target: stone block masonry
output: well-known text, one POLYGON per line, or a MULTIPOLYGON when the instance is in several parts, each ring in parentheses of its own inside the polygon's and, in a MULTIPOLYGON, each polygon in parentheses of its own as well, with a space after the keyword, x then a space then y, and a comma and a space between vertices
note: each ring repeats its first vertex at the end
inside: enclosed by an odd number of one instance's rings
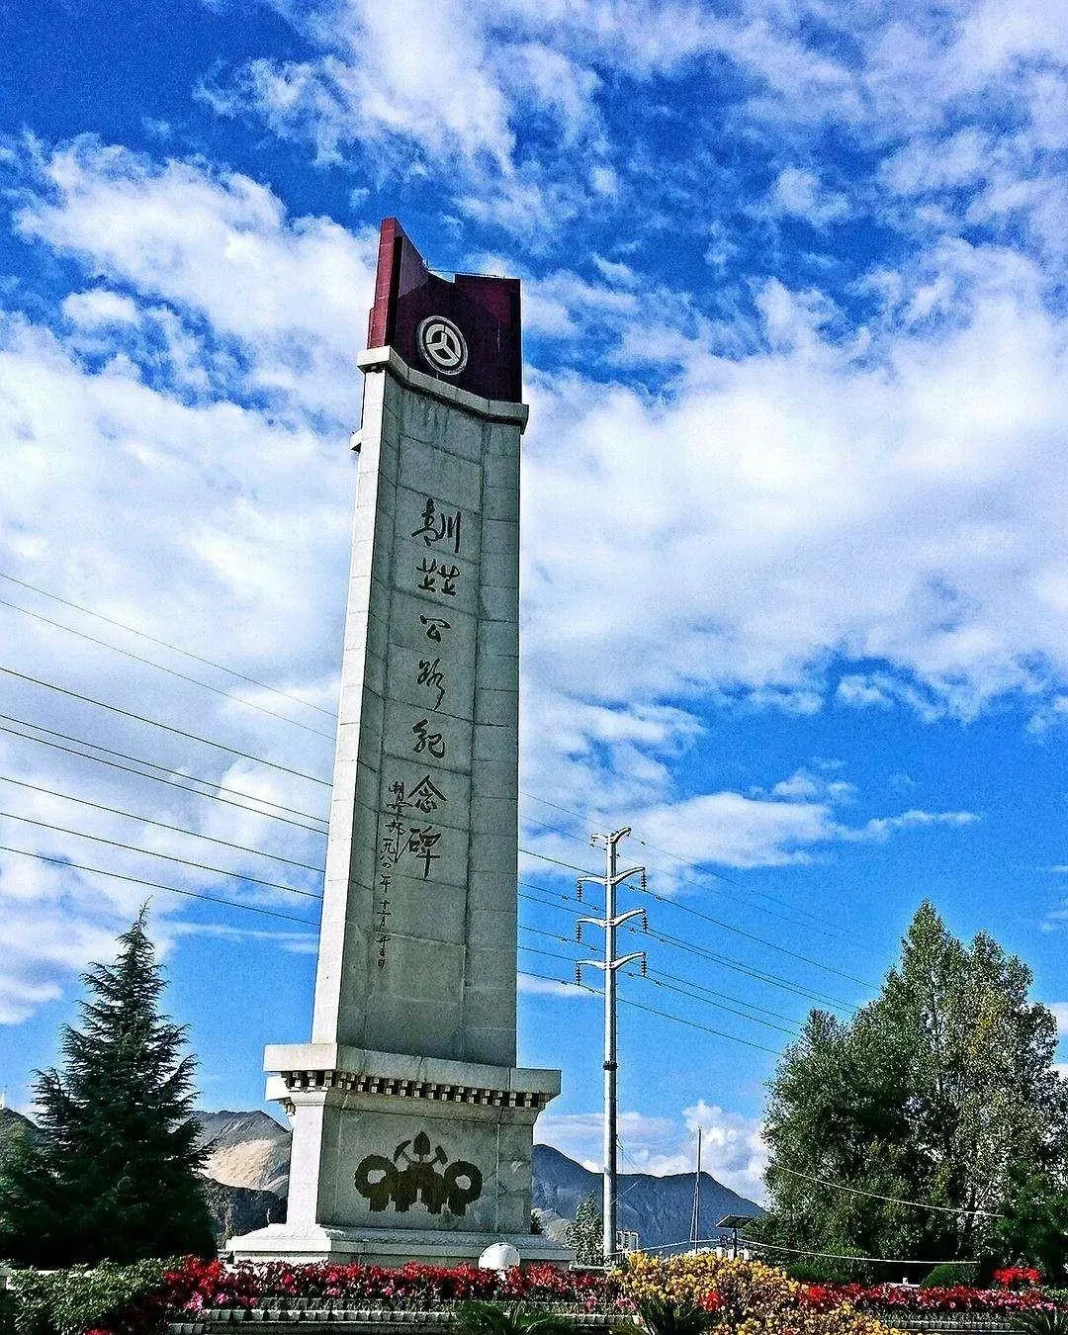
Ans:
POLYGON ((294 1137, 288 1222, 231 1242, 246 1257, 474 1260, 491 1241, 507 1238, 529 1259, 562 1259, 566 1252, 529 1232, 533 1124, 539 1112, 559 1090, 559 1072, 516 1070, 516 948, 518 808, 520 439, 528 415, 519 395, 518 285, 512 280, 443 280, 429 273, 396 223, 384 227, 372 333, 383 340, 358 358, 365 386, 335 761, 311 1043, 267 1049, 268 1091, 292 1117, 294 1137), (503 387, 510 397, 490 398, 477 391, 503 387))

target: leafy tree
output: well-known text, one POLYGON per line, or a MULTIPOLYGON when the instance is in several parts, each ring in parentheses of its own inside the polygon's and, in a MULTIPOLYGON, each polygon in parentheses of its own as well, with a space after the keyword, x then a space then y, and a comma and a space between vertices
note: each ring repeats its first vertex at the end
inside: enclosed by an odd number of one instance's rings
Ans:
POLYGON ((599 1266, 604 1264, 603 1241, 603 1222, 596 1196, 592 1194, 582 1202, 578 1208, 575 1219, 568 1226, 566 1234, 567 1244, 575 1250, 575 1259, 578 1264, 599 1266))
POLYGON ((1068 1150, 1068 1096, 1052 1065, 1058 1035, 1049 1009, 1028 1000, 1031 972, 984 933, 967 946, 950 935, 930 903, 923 903, 907 932, 899 965, 888 973, 879 997, 845 1023, 822 1011, 811 1012, 800 1040, 785 1052, 772 1083, 765 1132, 772 1153, 767 1178, 772 1207, 760 1230, 764 1239, 814 1251, 839 1252, 854 1248, 874 1257, 933 1260, 982 1258, 1006 1249, 997 1216, 1007 1212, 1019 1194, 1021 1175, 1031 1174, 1048 1183, 1063 1176, 1068 1150), (938 1211, 900 1204, 886 1197, 944 1207, 938 1211))
POLYGON ((80 1005, 82 1028, 63 1027, 64 1070, 38 1071, 34 1090, 41 1113, 39 1137, 25 1137, 0 1168, 0 1256, 51 1267, 108 1260, 124 1263, 187 1252, 214 1253, 212 1227, 198 1176, 204 1154, 195 1147, 200 1125, 193 1114, 195 1061, 183 1053, 187 1032, 157 1010, 166 982, 145 929, 145 910, 119 940, 120 952, 114 965, 93 965, 82 979, 90 994, 80 1005))
POLYGON ((1014 1199, 1006 1206, 1004 1219, 998 1222, 997 1232, 1009 1260, 1023 1259, 1038 1267, 1045 1278, 1052 1283, 1064 1282, 1068 1257, 1068 1185, 1051 1175, 1044 1176, 1028 1173, 1020 1180, 1014 1199))

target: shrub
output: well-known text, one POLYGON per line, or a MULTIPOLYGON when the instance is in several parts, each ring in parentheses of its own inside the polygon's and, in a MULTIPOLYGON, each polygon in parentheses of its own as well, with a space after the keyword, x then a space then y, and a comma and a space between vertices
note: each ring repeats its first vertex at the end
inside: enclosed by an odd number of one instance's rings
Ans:
POLYGON ((1056 1308, 1052 1309, 1039 1309, 1015 1315, 1011 1322, 1013 1329, 1023 1335, 1068 1335, 1068 1311, 1056 1308))
POLYGON ((968 1265, 957 1265, 941 1264, 934 1266, 921 1282, 922 1288, 950 1288, 960 1285, 976 1285, 978 1278, 978 1263, 972 1263, 968 1265))
POLYGON ((874 1262, 864 1253, 859 1250, 841 1247, 842 1257, 815 1257, 799 1259, 786 1265, 787 1273, 793 1278, 803 1283, 824 1285, 829 1284, 874 1283, 886 1277, 878 1263, 874 1262))
POLYGON ((506 1305, 488 1302, 464 1303, 457 1311, 454 1328, 463 1335, 574 1335, 576 1324, 567 1318, 542 1308, 519 1303, 506 1305))
POLYGON ((993 1270, 993 1278, 997 1286, 1008 1289, 1015 1289, 1032 1287, 1040 1283, 1041 1275, 1037 1269, 1030 1267, 1016 1266, 993 1270))
POLYGON ((92 1269, 81 1267, 45 1274, 34 1270, 18 1271, 12 1276, 11 1301, 11 1326, 16 1335, 83 1335, 88 1331, 106 1330, 116 1335, 142 1335, 161 1323, 166 1307, 163 1284, 167 1263, 159 1261, 142 1261, 125 1267, 105 1262, 92 1269))
POLYGON ((680 1303, 672 1302, 657 1298, 647 1298, 638 1303, 638 1312, 647 1331, 654 1335, 701 1335, 717 1322, 718 1304, 713 1293, 701 1306, 688 1300, 680 1303))

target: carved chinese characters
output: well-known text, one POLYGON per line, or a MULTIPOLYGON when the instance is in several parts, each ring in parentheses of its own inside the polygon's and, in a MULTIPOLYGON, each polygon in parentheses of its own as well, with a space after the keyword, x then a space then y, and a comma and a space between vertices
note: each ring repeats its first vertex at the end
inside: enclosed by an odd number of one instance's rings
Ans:
POLYGON ((399 894, 432 893, 436 883, 463 884, 457 860, 466 856, 465 807, 469 783, 475 644, 472 615, 477 565, 478 519, 430 494, 405 493, 397 511, 394 574, 395 591, 390 630, 389 716, 384 749, 374 911, 376 964, 380 971, 386 969, 399 894), (467 633, 457 636, 458 620, 467 622, 467 633))

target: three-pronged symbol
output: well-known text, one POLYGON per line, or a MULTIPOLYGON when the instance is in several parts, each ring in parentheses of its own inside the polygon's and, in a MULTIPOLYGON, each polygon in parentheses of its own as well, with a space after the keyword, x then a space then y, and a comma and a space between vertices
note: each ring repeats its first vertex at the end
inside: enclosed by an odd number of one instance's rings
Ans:
POLYGON ((459 328, 445 317, 436 315, 425 318, 420 324, 417 331, 417 344, 422 357, 439 373, 448 376, 457 376, 466 368, 468 357, 467 344, 459 328))

